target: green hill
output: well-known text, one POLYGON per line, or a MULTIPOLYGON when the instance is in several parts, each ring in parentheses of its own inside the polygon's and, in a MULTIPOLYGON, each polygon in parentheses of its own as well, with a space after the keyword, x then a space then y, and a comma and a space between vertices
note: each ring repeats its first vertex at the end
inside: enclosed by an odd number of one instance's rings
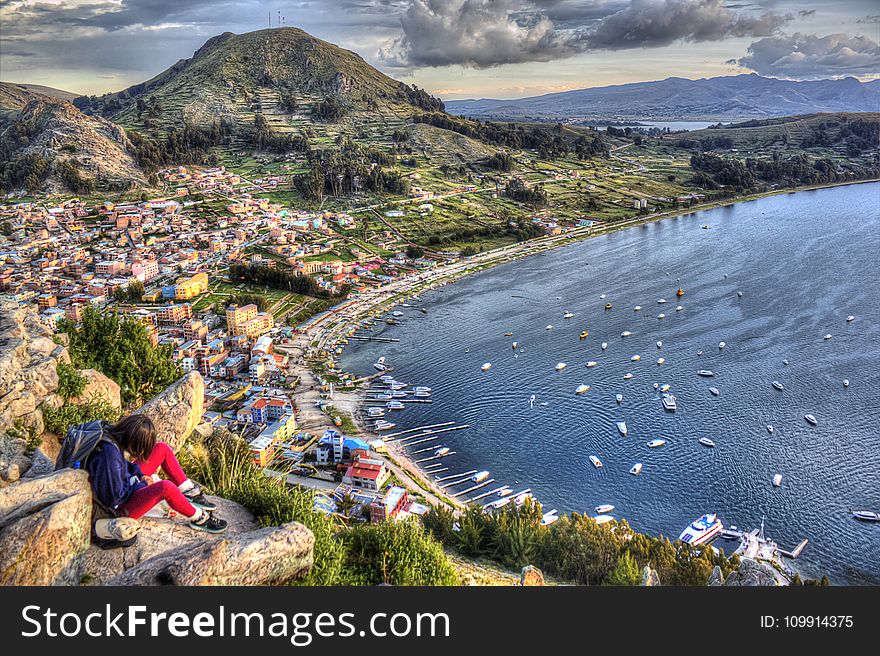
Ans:
POLYGON ((331 142, 341 135, 365 141, 384 141, 416 112, 442 110, 442 102, 417 89, 392 79, 369 65, 358 55, 316 38, 295 27, 263 30, 239 35, 228 32, 210 39, 189 59, 182 60, 150 80, 119 92, 98 97, 80 97, 75 104, 86 112, 104 116, 126 127, 155 137, 186 125, 208 128, 222 124, 235 143, 242 143, 253 130, 258 115, 262 115, 272 133, 280 134, 310 131, 321 141, 331 142))

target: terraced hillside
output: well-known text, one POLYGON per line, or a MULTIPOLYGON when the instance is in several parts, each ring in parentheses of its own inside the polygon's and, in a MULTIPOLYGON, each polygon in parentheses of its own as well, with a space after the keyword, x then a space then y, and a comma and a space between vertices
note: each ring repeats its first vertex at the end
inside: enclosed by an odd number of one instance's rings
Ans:
POLYGON ((315 145, 330 143, 342 135, 364 142, 383 142, 416 112, 442 109, 442 103, 425 93, 390 78, 369 65, 356 54, 316 38, 296 28, 281 28, 238 35, 227 32, 209 40, 189 59, 183 60, 151 79, 115 94, 77 99, 76 104, 89 113, 102 115, 128 128, 158 137, 183 124, 207 128, 223 122, 235 136, 233 144, 242 142, 253 129, 257 115, 262 114, 274 134, 309 132, 315 145))

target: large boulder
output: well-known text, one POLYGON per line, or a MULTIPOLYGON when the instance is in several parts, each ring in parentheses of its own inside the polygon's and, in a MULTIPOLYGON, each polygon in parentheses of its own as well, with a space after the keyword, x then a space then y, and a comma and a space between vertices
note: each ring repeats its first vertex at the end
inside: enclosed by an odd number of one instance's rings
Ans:
POLYGON ((85 403, 98 402, 102 401, 109 404, 119 411, 122 407, 120 386, 114 381, 99 371, 92 369, 80 370, 79 374, 86 380, 86 385, 82 393, 76 398, 71 400, 74 404, 81 405, 85 403))
POLYGON ((539 568, 531 565, 528 565, 522 568, 520 578, 520 585, 532 587, 535 586, 544 586, 545 584, 543 573, 539 568))
POLYGON ((780 585, 780 576, 777 572, 770 564, 747 558, 742 558, 739 569, 729 574, 724 583, 725 586, 776 586, 780 585))
POLYGON ((313 564, 314 537, 311 531, 301 524, 294 522, 277 527, 265 528, 249 532, 171 549, 130 569, 123 574, 110 580, 108 585, 268 585, 285 583, 303 576, 309 572, 313 564))
POLYGON ((135 412, 149 416, 156 426, 159 440, 166 442, 176 451, 190 434, 201 421, 204 401, 204 380, 198 372, 190 372, 135 412))
POLYGON ((0 303, 0 433, 15 429, 28 428, 37 434, 43 431, 42 413, 39 409, 40 404, 58 388, 56 365, 58 361, 69 362, 69 356, 65 347, 53 341, 53 332, 42 323, 34 307, 23 307, 14 302, 4 301, 0 303))
POLYGON ((63 470, 45 477, 28 480, 0 489, 0 585, 78 585, 82 575, 83 555, 90 541, 92 498, 87 473, 80 470, 63 470))
POLYGON ((657 571, 648 566, 645 566, 642 571, 641 586, 660 586, 661 584, 657 571))
POLYGON ((132 546, 103 550, 94 545, 85 553, 84 582, 94 585, 103 584, 133 568, 167 551, 182 547, 193 548, 206 541, 215 541, 255 530, 260 526, 251 513, 241 505, 219 497, 211 497, 218 507, 214 514, 228 521, 229 527, 224 534, 210 534, 189 528, 188 523, 184 518, 162 519, 145 517, 139 520, 140 526, 137 540, 132 546))

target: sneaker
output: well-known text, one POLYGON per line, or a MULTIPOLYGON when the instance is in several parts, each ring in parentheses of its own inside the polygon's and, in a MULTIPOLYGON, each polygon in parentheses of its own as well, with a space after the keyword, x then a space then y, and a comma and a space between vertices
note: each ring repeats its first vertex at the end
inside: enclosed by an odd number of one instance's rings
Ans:
POLYGON ((207 496, 203 493, 199 487, 196 487, 184 493, 184 495, 190 503, 198 506, 207 511, 212 511, 217 510, 217 504, 209 500, 207 496))
POLYGON ((228 527, 228 521, 214 517, 210 512, 206 512, 200 521, 190 521, 189 524, 190 528, 205 531, 211 533, 223 533, 228 527))

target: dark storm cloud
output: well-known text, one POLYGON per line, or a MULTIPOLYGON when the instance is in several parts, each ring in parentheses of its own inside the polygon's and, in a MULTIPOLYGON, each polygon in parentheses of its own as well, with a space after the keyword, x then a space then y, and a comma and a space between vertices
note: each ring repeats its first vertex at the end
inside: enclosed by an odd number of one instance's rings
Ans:
POLYGON ((763 75, 801 79, 848 76, 872 75, 880 71, 880 45, 866 37, 841 34, 832 34, 822 37, 811 34, 796 33, 790 35, 784 34, 762 39, 751 44, 745 57, 741 58, 737 63, 763 75))
POLYGON ((440 66, 456 64, 481 68, 505 64, 559 59, 591 50, 613 50, 660 47, 679 41, 717 41, 730 37, 769 36, 792 17, 764 11, 756 15, 732 12, 721 0, 633 0, 627 3, 613 2, 571 2, 564 0, 412 0, 401 20, 403 34, 380 53, 380 59, 392 66, 440 66))

